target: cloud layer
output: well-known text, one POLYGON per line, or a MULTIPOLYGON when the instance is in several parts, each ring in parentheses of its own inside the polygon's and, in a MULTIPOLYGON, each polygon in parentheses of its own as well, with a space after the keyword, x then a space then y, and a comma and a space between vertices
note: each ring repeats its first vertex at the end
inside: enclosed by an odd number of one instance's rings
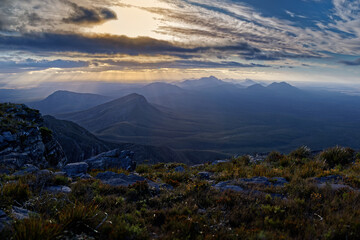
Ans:
POLYGON ((285 69, 300 69, 297 71, 324 71, 341 67, 353 68, 360 65, 360 0, 296 0, 292 1, 278 0, 156 0, 149 2, 137 0, 27 0, 0 0, 0 47, 2 59, 0 63, 0 72, 19 72, 39 70, 49 68, 82 68, 88 71, 101 71, 115 69, 155 69, 159 68, 200 69, 233 69, 250 68, 267 69, 262 71, 285 69), (152 14, 158 23, 155 32, 161 37, 145 36, 133 38, 121 34, 90 33, 94 26, 100 27, 109 22, 124 21, 128 20, 117 12, 118 7, 125 10, 138 9, 152 14))

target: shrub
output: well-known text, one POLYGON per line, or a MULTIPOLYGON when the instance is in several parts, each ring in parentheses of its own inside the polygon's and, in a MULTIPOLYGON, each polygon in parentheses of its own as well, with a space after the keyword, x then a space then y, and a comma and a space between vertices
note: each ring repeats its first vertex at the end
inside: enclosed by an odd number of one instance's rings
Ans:
POLYGON ((53 239, 58 236, 61 232, 61 228, 58 224, 47 221, 40 218, 30 218, 28 219, 24 219, 23 221, 19 221, 15 223, 14 228, 14 235, 13 239, 18 240, 48 240, 53 239))
POLYGON ((51 140, 52 138, 52 131, 46 127, 40 127, 40 133, 42 138, 44 142, 47 142, 51 140))
POLYGON ((350 163, 354 160, 354 155, 355 151, 354 150, 350 148, 346 148, 338 146, 336 146, 326 150, 321 153, 320 154, 320 158, 326 161, 327 164, 331 167, 333 167, 337 165, 341 165, 343 166, 350 163))
POLYGON ((298 159, 301 159, 310 157, 311 153, 310 147, 309 149, 307 146, 303 146, 299 147, 299 148, 295 150, 290 153, 290 156, 298 159))
POLYGON ((280 161, 282 159, 283 155, 280 153, 276 151, 272 151, 266 158, 266 161, 270 163, 276 163, 280 161))
POLYGON ((12 203, 15 201, 19 202, 20 203, 24 202, 30 198, 31 194, 28 184, 25 184, 20 181, 17 182, 9 183, 5 184, 2 190, 2 196, 4 199, 4 200, 0 202, 6 203, 4 202, 12 203))

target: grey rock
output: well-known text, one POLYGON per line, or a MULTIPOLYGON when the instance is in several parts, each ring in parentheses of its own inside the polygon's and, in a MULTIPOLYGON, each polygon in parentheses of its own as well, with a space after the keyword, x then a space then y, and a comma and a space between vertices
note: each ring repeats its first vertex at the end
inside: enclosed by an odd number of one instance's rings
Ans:
POLYGON ((12 142, 16 140, 15 136, 10 132, 8 130, 7 132, 3 132, 2 134, 2 138, 3 137, 5 141, 12 142))
POLYGON ((225 182, 220 182, 213 186, 217 189, 221 191, 225 191, 229 190, 231 191, 240 192, 244 191, 245 190, 241 187, 236 185, 233 185, 232 181, 223 181, 225 182))
POLYGON ((36 175, 41 176, 49 175, 53 175, 54 173, 51 171, 47 169, 42 169, 44 170, 40 170, 36 172, 36 175))
POLYGON ((321 183, 317 184, 318 188, 325 188, 329 186, 332 190, 337 191, 335 190, 345 189, 354 190, 353 188, 347 185, 342 184, 330 183, 321 183))
POLYGON ((44 189, 46 190, 46 191, 54 193, 71 193, 71 188, 67 186, 51 186, 44 189))
POLYGON ((285 186, 283 185, 288 184, 288 182, 285 178, 281 177, 273 177, 275 178, 271 178, 271 181, 274 186, 285 186))
POLYGON ((16 172, 12 175, 17 176, 23 176, 25 175, 34 173, 39 171, 39 168, 31 164, 25 164, 24 167, 24 169, 16 172))
POLYGON ((210 178, 210 173, 208 172, 199 172, 198 174, 199 178, 205 180, 209 180, 210 178))
POLYGON ((131 171, 135 170, 136 166, 136 162, 132 160, 132 158, 134 154, 134 152, 126 150, 115 149, 104 153, 102 153, 89 159, 85 160, 86 163, 88 163, 90 169, 96 169, 105 170, 111 168, 120 168, 131 171))
POLYGON ((178 166, 173 170, 176 172, 185 172, 185 170, 183 166, 178 166))
POLYGON ((252 178, 244 178, 239 180, 241 183, 246 184, 254 184, 258 185, 271 186, 271 185, 276 186, 285 186, 283 185, 289 182, 284 178, 280 177, 276 177, 269 179, 265 177, 254 177, 252 178))
POLYGON ((145 178, 135 174, 131 174, 127 175, 123 174, 119 174, 112 172, 108 171, 103 173, 99 173, 96 177, 98 179, 103 183, 106 184, 113 186, 123 186, 127 187, 132 185, 136 183, 137 182, 146 181, 149 185, 149 186, 158 190, 162 187, 167 188, 168 188, 168 186, 162 185, 160 185, 145 178))
POLYGON ((215 160, 217 161, 214 161, 213 160, 212 165, 216 165, 222 163, 226 163, 230 161, 231 160, 215 160))
POLYGON ((0 136, 0 144, 4 142, 5 140, 5 139, 1 134, 0 136))
POLYGON ((339 175, 331 175, 329 176, 321 177, 313 179, 316 181, 316 182, 320 184, 325 183, 342 183, 343 181, 343 177, 339 175))
POLYGON ((11 222, 11 218, 8 217, 6 213, 2 210, 0 210, 0 233, 4 230, 6 226, 10 226, 11 222))
POLYGON ((28 218, 29 218, 30 214, 35 214, 35 213, 23 208, 18 207, 14 206, 12 208, 12 214, 13 218, 17 219, 18 220, 22 220, 28 218))
POLYGON ((66 172, 62 171, 58 172, 56 172, 55 171, 54 176, 66 176, 66 172))
POLYGON ((73 177, 77 177, 83 175, 81 174, 86 174, 88 168, 88 164, 85 162, 79 162, 77 163, 71 163, 66 165, 63 169, 63 171, 68 175, 66 176, 73 177))

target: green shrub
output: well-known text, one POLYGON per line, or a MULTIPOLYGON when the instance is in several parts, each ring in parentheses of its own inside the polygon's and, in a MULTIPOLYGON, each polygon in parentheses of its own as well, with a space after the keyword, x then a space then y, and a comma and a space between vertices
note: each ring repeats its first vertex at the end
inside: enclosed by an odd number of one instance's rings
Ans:
POLYGON ((58 236, 61 232, 61 227, 57 224, 50 221, 47 221, 40 218, 28 218, 30 219, 25 219, 21 221, 16 222, 14 225, 14 235, 13 239, 18 240, 49 240, 53 239, 58 236))
POLYGON ((309 149, 307 146, 302 146, 297 149, 293 151, 289 154, 290 156, 297 159, 301 159, 310 157, 311 153, 310 147, 309 149))
POLYGON ((283 157, 284 156, 280 153, 276 151, 272 151, 272 153, 271 151, 267 157, 266 156, 266 161, 270 163, 276 163, 280 161, 283 157))
POLYGON ((52 138, 52 134, 53 134, 51 130, 46 127, 40 127, 40 133, 42 138, 44 142, 47 142, 51 140, 52 138))
POLYGON ((331 167, 333 167, 337 165, 341 165, 343 166, 348 164, 354 161, 354 156, 355 152, 353 149, 349 148, 339 147, 341 146, 336 146, 326 150, 321 153, 320 154, 320 158, 325 161, 331 167))

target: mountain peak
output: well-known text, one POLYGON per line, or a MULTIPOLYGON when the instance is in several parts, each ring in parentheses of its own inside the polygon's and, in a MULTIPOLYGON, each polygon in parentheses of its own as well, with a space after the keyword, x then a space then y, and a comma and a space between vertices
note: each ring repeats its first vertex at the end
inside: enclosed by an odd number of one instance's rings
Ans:
POLYGON ((127 95, 116 100, 113 101, 115 101, 120 100, 124 102, 131 102, 129 101, 135 102, 133 101, 138 102, 142 102, 147 103, 147 102, 146 98, 142 95, 136 93, 132 93, 132 94, 127 95))
POLYGON ((293 86, 286 82, 275 82, 271 83, 271 84, 267 86, 267 88, 272 89, 297 89, 297 88, 293 86))
POLYGON ((249 90, 263 90, 266 88, 264 86, 258 83, 256 84, 254 84, 246 88, 249 90))

